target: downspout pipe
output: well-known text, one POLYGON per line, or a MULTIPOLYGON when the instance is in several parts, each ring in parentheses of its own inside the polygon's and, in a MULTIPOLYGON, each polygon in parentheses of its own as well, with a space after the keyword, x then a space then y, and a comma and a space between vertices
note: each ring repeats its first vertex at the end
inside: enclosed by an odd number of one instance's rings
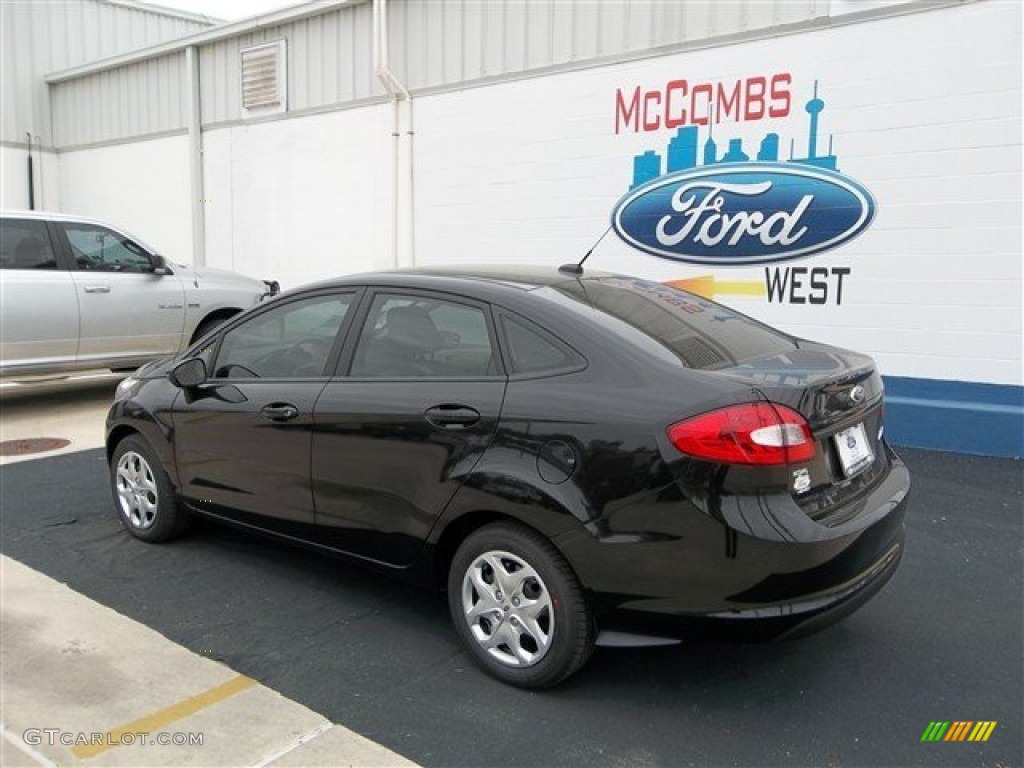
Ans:
POLYGON ((26 133, 28 139, 27 162, 28 198, 28 210, 35 210, 35 193, 34 166, 32 152, 32 146, 33 138, 31 133, 26 133))
POLYGON ((189 145, 189 191, 191 200, 192 248, 194 267, 206 267, 205 246, 205 216, 204 171, 202 137, 199 50, 195 45, 186 47, 187 109, 188 139, 189 145))
POLYGON ((415 264, 414 211, 414 142, 413 101, 411 93, 390 69, 388 44, 389 40, 386 0, 373 0, 374 58, 374 70, 376 76, 391 98, 392 108, 392 210, 391 235, 392 263, 394 267, 411 266, 415 264), (401 103, 406 105, 406 135, 407 151, 405 174, 401 169, 401 103), (400 195, 403 175, 406 186, 405 245, 404 254, 400 244, 401 199, 400 195))

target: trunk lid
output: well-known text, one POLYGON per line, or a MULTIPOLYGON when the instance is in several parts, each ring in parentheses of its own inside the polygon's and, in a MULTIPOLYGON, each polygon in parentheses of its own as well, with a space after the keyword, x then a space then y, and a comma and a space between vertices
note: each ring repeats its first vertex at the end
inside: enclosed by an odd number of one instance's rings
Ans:
POLYGON ((708 373, 749 385, 758 397, 769 402, 783 404, 797 411, 808 421, 815 444, 815 456, 809 460, 788 465, 789 489, 794 500, 812 520, 829 526, 841 524, 857 514, 859 507, 854 502, 866 493, 884 477, 889 462, 883 442, 883 384, 872 359, 862 354, 801 340, 797 349, 756 358, 708 373))

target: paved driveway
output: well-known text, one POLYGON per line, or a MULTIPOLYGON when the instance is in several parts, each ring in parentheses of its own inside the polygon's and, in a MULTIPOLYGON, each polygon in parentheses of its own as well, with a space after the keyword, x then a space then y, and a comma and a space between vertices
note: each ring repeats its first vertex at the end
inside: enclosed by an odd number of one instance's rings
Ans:
POLYGON ((2 546, 4 553, 228 666, 424 765, 923 765, 1011 766, 1022 763, 1022 516, 1021 463, 909 450, 902 452, 915 475, 906 555, 897 576, 872 602, 840 625, 808 638, 767 645, 696 644, 649 650, 600 649, 584 671, 552 693, 531 694, 504 687, 478 672, 459 649, 442 599, 333 560, 207 523, 187 539, 165 546, 143 545, 122 531, 111 509, 102 450, 94 450, 2 467, 2 546), (999 723, 987 743, 920 743, 925 728, 934 720, 994 720, 999 723))

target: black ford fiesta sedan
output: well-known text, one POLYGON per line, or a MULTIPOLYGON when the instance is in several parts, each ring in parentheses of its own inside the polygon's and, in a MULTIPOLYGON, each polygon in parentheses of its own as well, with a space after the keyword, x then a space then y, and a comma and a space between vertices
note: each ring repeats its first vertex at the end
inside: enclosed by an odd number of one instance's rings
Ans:
POLYGON ((114 503, 124 525, 138 538, 155 543, 183 533, 195 513, 270 533, 447 590, 452 619, 468 653, 487 671, 509 684, 537 688, 555 685, 583 665, 596 643, 645 645, 708 633, 769 638, 819 627, 852 612, 890 579, 902 554, 909 472, 883 439, 883 386, 870 357, 784 334, 715 303, 662 284, 600 272, 574 275, 538 268, 470 268, 363 275, 308 286, 241 314, 175 358, 149 364, 121 384, 108 417, 106 441, 114 503))

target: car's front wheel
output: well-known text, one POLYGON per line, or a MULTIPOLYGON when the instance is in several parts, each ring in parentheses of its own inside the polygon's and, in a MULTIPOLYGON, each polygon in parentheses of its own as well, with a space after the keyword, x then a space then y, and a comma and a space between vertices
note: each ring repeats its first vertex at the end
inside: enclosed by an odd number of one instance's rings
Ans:
POLYGON ((179 506, 173 487, 168 476, 148 443, 140 435, 132 435, 123 439, 116 447, 110 465, 110 473, 113 497, 119 516, 130 533, 140 539, 151 542, 158 542, 168 540, 184 533, 191 523, 191 516, 179 506))
POLYGON ((530 529, 511 523, 495 523, 474 532, 462 543, 453 559, 448 578, 448 597, 451 614, 460 638, 476 662, 492 675, 505 682, 525 688, 544 688, 556 685, 581 667, 593 651, 595 635, 593 619, 579 582, 569 565, 549 541, 530 529))

